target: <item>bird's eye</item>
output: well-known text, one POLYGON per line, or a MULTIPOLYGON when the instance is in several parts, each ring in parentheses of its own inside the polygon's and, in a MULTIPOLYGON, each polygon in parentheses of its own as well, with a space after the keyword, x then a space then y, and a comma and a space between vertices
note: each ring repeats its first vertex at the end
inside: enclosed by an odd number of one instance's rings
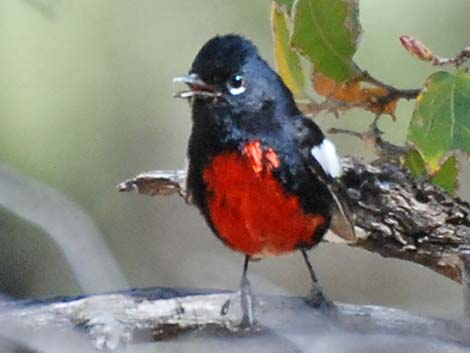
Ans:
POLYGON ((244 92, 246 89, 245 83, 243 77, 240 75, 235 75, 231 77, 227 83, 227 87, 229 92, 233 95, 238 95, 244 92))

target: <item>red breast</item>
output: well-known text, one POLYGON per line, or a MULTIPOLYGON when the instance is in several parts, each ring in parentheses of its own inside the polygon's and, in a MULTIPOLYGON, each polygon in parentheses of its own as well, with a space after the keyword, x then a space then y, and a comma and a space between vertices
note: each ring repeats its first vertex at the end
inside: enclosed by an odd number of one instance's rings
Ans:
POLYGON ((280 167, 280 159, 274 150, 263 148, 258 140, 245 145, 242 152, 225 152, 218 155, 213 159, 209 166, 204 169, 203 176, 207 189, 208 205, 211 221, 223 241, 230 247, 235 250, 254 257, 260 257, 268 255, 276 255, 296 250, 299 246, 308 247, 315 245, 317 241, 314 238, 315 230, 325 222, 323 215, 307 214, 303 211, 297 196, 286 193, 281 183, 273 174, 273 170, 280 167))

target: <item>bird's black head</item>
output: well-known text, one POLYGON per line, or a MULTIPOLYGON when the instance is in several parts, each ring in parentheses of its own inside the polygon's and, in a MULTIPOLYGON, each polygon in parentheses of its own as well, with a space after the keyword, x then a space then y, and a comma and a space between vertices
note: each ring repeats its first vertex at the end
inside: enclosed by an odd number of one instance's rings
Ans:
POLYGON ((282 115, 286 116, 298 114, 292 95, 280 78, 259 55, 257 49, 253 43, 238 35, 217 36, 208 41, 201 49, 194 60, 189 75, 175 79, 176 82, 185 82, 191 90, 178 93, 178 97, 191 99, 194 119, 216 119, 221 116, 229 116, 233 119, 251 120, 282 115), (195 116, 195 111, 202 112, 195 116))
POLYGON ((256 47, 249 41, 237 35, 228 35, 224 36, 217 36, 208 41, 200 50, 193 62, 190 73, 197 73, 204 82, 222 86, 227 83, 237 75, 241 75, 244 64, 248 61, 255 61, 258 57, 258 52, 256 47))

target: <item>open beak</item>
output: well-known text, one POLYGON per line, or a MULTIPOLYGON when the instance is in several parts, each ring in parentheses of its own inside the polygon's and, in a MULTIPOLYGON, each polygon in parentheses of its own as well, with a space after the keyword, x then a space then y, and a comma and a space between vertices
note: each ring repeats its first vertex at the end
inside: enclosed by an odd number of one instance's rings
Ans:
POLYGON ((184 83, 189 86, 189 90, 180 91, 175 94, 174 97, 181 98, 185 99, 195 97, 207 98, 213 97, 217 97, 221 96, 221 93, 217 91, 214 87, 208 84, 201 80, 197 74, 192 73, 185 76, 175 77, 173 80, 174 83, 184 83))

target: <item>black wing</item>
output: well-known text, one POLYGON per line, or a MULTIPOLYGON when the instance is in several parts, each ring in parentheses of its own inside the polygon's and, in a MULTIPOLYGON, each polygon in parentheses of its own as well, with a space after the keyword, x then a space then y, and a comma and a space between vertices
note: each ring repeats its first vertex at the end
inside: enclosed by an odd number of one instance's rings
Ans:
POLYGON ((302 154, 311 170, 327 187, 335 203, 332 212, 331 230, 346 241, 355 241, 356 237, 354 229, 354 219, 348 204, 349 198, 343 186, 340 181, 341 171, 341 163, 334 146, 332 142, 326 139, 319 127, 312 121, 304 117, 300 117, 295 121, 296 135, 298 136, 302 154))

